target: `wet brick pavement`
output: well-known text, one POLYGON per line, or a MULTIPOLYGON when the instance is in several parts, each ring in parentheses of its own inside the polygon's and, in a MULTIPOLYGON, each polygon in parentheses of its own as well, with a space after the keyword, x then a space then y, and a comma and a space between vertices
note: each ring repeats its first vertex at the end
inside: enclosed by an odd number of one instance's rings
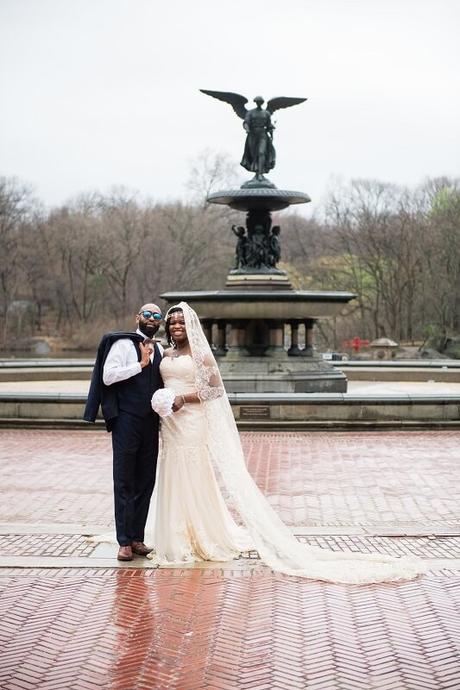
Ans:
POLYGON ((110 439, 104 432, 0 430, 0 688, 8 690, 89 690, 101 687, 116 690, 326 690, 339 689, 431 690, 460 688, 459 650, 460 606, 458 491, 460 432, 324 433, 242 434, 249 468, 264 493, 303 542, 334 549, 416 554, 444 565, 413 582, 360 586, 332 585, 274 574, 252 557, 235 562, 188 569, 114 568, 111 558, 97 559, 98 548, 84 541, 84 525, 110 526, 112 513, 110 439), (23 567, 11 564, 15 557, 22 557, 23 567))
POLYGON ((192 570, 174 574, 163 571, 136 571, 129 573, 79 575, 75 577, 18 579, 1 583, 3 615, 0 643, 5 652, 2 687, 16 690, 65 688, 83 690, 105 687, 120 690, 159 688, 180 690, 295 689, 399 688, 406 690, 459 687, 458 660, 456 656, 460 616, 459 590, 449 585, 450 579, 423 578, 420 582, 359 587, 323 584, 268 574, 233 573, 229 578, 204 571, 192 570))
MULTIPOLYGON (((341 525, 423 522, 449 523, 458 520, 458 499, 453 486, 460 457, 460 431, 418 432, 243 433, 242 437, 249 469, 259 486, 286 523, 294 526, 341 525)), ((0 492, 0 522, 19 523, 87 523, 105 526, 112 524, 111 465, 110 436, 104 432, 12 430, 0 430, 1 487, 0 492)))

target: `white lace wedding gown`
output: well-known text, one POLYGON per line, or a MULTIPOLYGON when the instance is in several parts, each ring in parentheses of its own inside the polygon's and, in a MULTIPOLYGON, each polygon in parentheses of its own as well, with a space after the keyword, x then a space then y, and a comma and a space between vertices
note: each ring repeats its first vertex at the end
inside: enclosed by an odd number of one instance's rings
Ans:
MULTIPOLYGON (((146 530, 146 543, 154 545, 154 552, 151 559, 160 565, 177 564, 203 560, 214 561, 228 561, 237 557, 241 552, 250 548, 250 539, 246 532, 235 523, 224 501, 216 479, 211 458, 206 442, 206 418, 203 403, 187 403, 177 412, 162 419, 160 437, 161 447, 154 495, 146 530)), ((196 392, 195 367, 192 357, 187 354, 177 357, 163 357, 160 368, 165 387, 173 390, 178 395, 196 392)))

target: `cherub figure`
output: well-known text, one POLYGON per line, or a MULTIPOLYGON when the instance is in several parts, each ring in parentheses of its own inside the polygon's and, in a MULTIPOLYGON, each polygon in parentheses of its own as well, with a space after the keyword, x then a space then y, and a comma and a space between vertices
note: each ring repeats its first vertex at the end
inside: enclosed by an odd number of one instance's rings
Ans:
POLYGON ((279 237, 281 229, 280 226, 273 226, 269 239, 269 263, 270 267, 276 267, 276 265, 279 261, 281 257, 281 249, 279 237))
POLYGON ((235 256, 235 264, 234 268, 237 269, 246 265, 247 256, 247 247, 248 239, 246 233, 246 229, 242 226, 232 225, 232 230, 238 239, 236 247, 235 256))

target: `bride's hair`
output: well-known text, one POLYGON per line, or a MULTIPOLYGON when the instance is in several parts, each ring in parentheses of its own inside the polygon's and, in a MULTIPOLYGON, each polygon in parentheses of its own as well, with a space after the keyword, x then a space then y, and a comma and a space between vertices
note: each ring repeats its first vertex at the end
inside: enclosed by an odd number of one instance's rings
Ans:
POLYGON ((166 315, 165 322, 165 332, 167 340, 169 346, 176 347, 176 344, 170 333, 169 320, 172 314, 177 312, 183 313, 183 309, 179 307, 172 307, 168 311, 166 315))

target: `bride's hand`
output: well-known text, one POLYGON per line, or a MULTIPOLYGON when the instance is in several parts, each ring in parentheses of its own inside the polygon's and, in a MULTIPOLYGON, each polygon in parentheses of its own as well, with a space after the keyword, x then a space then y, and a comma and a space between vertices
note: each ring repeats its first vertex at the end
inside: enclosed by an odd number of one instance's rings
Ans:
POLYGON ((179 395, 175 397, 174 402, 172 406, 173 411, 176 412, 180 410, 183 407, 184 403, 184 399, 182 395, 179 395))

